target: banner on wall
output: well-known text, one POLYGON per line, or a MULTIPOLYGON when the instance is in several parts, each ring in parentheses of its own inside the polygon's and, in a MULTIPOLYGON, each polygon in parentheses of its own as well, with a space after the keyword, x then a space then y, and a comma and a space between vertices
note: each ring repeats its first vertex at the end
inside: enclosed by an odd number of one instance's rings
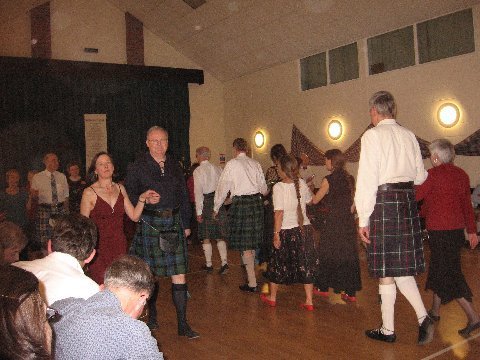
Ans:
POLYGON ((98 152, 103 151, 108 151, 107 146, 107 137, 106 118, 106 114, 84 114, 85 134, 86 163, 87 172, 92 159, 98 152))

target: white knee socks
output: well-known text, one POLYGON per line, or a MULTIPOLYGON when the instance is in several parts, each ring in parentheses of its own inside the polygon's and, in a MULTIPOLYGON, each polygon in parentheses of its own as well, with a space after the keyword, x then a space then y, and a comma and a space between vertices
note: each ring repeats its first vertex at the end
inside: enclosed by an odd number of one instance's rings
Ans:
POLYGON ((424 319, 428 315, 422 299, 419 292, 417 284, 413 276, 405 276, 403 277, 394 277, 395 281, 400 291, 405 297, 409 302, 414 309, 419 323, 420 325, 424 319))
POLYGON ((221 240, 217 240, 217 246, 220 256, 222 264, 222 266, 226 264, 227 264, 227 246, 225 241, 221 240))
POLYGON ((204 242, 202 245, 204 251, 206 262, 206 266, 212 266, 212 245, 209 241, 208 243, 204 242))
POLYGON ((382 323, 382 332, 386 335, 390 335, 394 333, 394 307, 396 299, 396 284, 391 284, 385 285, 379 284, 379 295, 380 293, 382 304, 381 302, 382 323))
POLYGON ((254 267, 255 251, 253 250, 247 250, 242 252, 242 260, 245 265, 247 274, 248 281, 248 285, 251 287, 256 287, 257 285, 254 267))

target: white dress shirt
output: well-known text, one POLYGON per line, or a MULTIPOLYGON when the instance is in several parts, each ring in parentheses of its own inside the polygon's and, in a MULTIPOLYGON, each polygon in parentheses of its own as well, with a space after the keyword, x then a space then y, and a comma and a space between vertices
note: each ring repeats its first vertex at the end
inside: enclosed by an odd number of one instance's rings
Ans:
POLYGON ((250 158, 244 153, 240 153, 235 158, 228 161, 220 177, 215 194, 214 203, 214 211, 217 212, 226 198, 229 191, 231 192, 231 197, 245 195, 251 195, 259 193, 266 195, 268 191, 261 165, 255 160, 250 158))
POLYGON ((208 194, 215 191, 220 177, 222 172, 221 168, 212 164, 207 160, 203 160, 194 172, 193 171, 194 185, 195 204, 197 216, 202 215, 203 211, 203 206, 204 194, 208 194))
MULTIPOLYGON (((273 205, 275 211, 283 210, 283 218, 281 228, 284 229, 291 229, 299 226, 297 216, 297 208, 298 202, 294 183, 287 183, 279 182, 273 186, 273 205)), ((310 223, 306 213, 306 203, 309 203, 312 199, 312 194, 310 190, 303 179, 299 179, 299 185, 301 198, 300 202, 304 219, 303 225, 309 225, 310 223)))
MULTIPOLYGON (((51 175, 52 173, 47 170, 38 173, 33 176, 32 181, 31 188, 39 192, 38 196, 38 200, 39 204, 52 204, 52 198, 51 175)), ((58 202, 60 203, 64 202, 69 195, 69 189, 67 180, 65 175, 57 171, 53 172, 55 180, 57 189, 58 202)))
POLYGON ((59 252, 53 252, 44 258, 31 261, 22 261, 14 263, 13 265, 33 273, 38 279, 40 283, 40 291, 42 296, 49 306, 56 301, 70 297, 86 299, 99 291, 99 285, 84 274, 83 270, 78 261, 73 256, 59 252))
POLYGON ((378 186, 382 184, 414 181, 415 186, 423 183, 427 176, 422 159, 419 144, 412 132, 396 123, 395 119, 384 119, 378 123, 376 127, 366 131, 361 139, 361 149, 355 198, 355 203, 359 218, 359 227, 365 227, 369 225, 369 218, 374 209, 378 186))

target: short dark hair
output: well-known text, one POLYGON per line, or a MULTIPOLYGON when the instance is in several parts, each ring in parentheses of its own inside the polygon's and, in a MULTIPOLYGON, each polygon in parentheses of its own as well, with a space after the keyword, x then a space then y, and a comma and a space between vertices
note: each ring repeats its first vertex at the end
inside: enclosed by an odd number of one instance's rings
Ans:
POLYGON ((285 148, 282 144, 276 144, 271 148, 270 153, 271 160, 274 162, 277 161, 281 161, 280 160, 282 157, 287 155, 287 152, 285 148))
POLYGON ((21 247, 25 247, 28 241, 24 233, 20 227, 14 223, 9 221, 4 221, 0 223, 0 249, 4 249, 11 248, 15 246, 21 247))
POLYGON ((346 161, 345 157, 341 150, 337 149, 330 149, 325 152, 325 157, 329 160, 331 160, 332 166, 334 170, 344 169, 346 161))
POLYGON ((50 350, 45 330, 45 326, 46 316, 44 307, 44 303, 39 292, 39 281, 32 273, 17 267, 10 265, 0 266, 0 337, 2 340, 2 346, 0 346, 0 359, 51 359, 50 350))
POLYGON ((52 245, 52 250, 68 254, 80 261, 83 261, 89 257, 96 246, 97 240, 97 228, 94 222, 90 219, 78 213, 73 213, 66 215, 61 215, 53 218, 53 226, 51 243, 52 245))
POLYGON ((237 151, 246 152, 247 150, 248 145, 246 140, 243 138, 236 138, 233 142, 233 146, 237 151))
POLYGON ((104 284, 108 290, 108 288, 126 288, 137 293, 143 291, 147 291, 151 293, 154 283, 154 279, 149 266, 145 261, 135 256, 129 255, 124 255, 113 262, 106 270, 104 278, 104 284))

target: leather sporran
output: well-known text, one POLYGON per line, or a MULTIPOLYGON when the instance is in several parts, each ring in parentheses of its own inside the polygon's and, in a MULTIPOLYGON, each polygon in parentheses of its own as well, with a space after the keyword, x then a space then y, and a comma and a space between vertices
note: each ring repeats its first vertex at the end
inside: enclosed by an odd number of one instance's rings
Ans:
POLYGON ((175 227, 171 227, 173 228, 159 230, 159 246, 162 251, 166 253, 176 253, 177 250, 179 245, 179 232, 177 228, 175 227))

